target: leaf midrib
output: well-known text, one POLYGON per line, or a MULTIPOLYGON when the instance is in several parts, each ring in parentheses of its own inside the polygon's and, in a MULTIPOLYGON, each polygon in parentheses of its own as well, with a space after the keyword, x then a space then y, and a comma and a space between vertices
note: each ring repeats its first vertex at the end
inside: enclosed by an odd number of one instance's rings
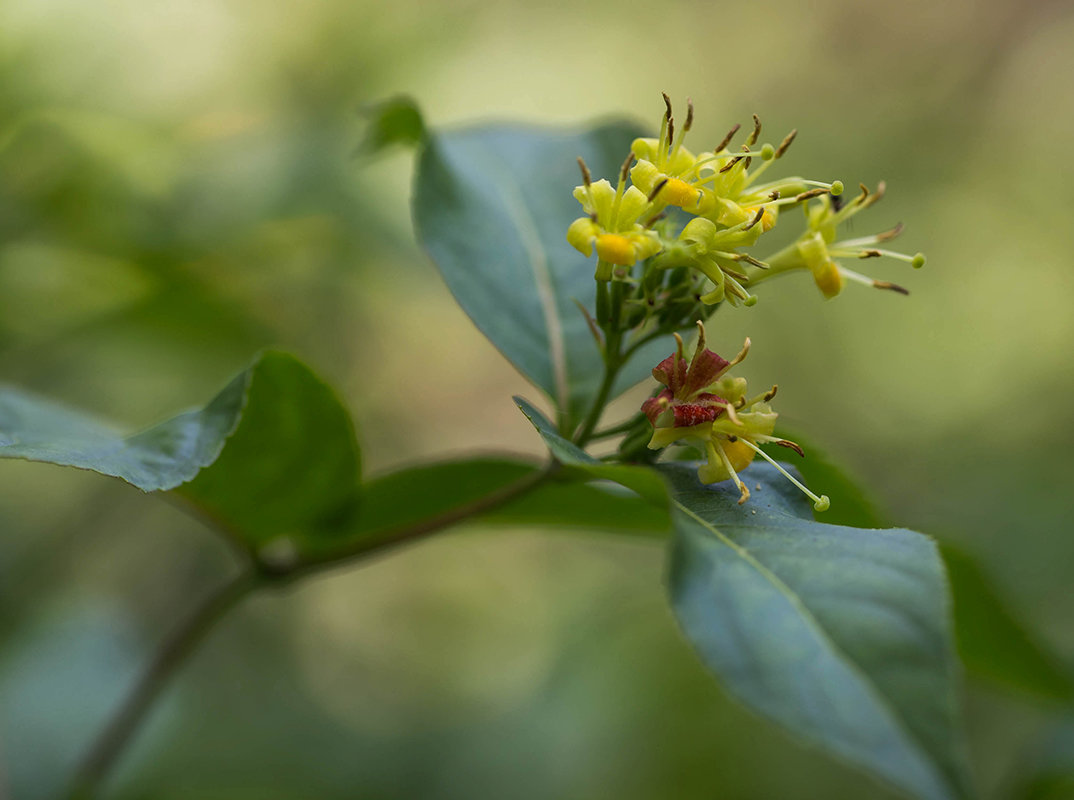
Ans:
POLYGON ((549 356, 553 373, 554 395, 558 409, 565 411, 569 408, 569 379, 562 324, 558 307, 555 301, 555 290, 547 253, 541 242, 534 216, 526 204, 521 185, 498 156, 493 159, 502 178, 495 183, 500 187, 506 213, 518 232, 523 248, 526 252, 536 285, 537 294, 545 324, 548 338, 549 356))
MULTIPOLYGON (((717 537, 720 542, 728 547, 754 569, 792 604, 806 624, 823 642, 827 643, 834 655, 844 662, 886 713, 897 729, 913 748, 918 757, 926 767, 937 773, 942 785, 953 788, 944 772, 932 764, 932 760, 919 739, 908 729, 887 698, 868 677, 859 664, 838 646, 797 594, 773 572, 745 549, 724 534, 720 530, 677 500, 672 499, 674 506, 717 537)), ((737 525, 743 528, 751 527, 747 525, 737 525)))

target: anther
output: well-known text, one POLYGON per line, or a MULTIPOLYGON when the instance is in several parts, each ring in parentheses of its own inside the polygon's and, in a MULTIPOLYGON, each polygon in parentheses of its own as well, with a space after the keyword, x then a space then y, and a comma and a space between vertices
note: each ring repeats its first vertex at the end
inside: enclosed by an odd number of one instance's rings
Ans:
POLYGON ((823 195, 829 194, 829 189, 825 188, 816 188, 801 193, 795 196, 794 201, 799 202, 823 195))
POLYGON ((584 185, 588 188, 591 184, 591 174, 582 157, 578 157, 577 162, 580 168, 582 174, 584 185))
MULTIPOLYGON (((666 108, 665 119, 670 121, 672 117, 672 106, 671 101, 667 93, 661 92, 662 97, 665 103, 666 108)), ((670 135, 668 138, 671 139, 670 135)))
POLYGON ((620 181, 626 181, 629 175, 630 168, 633 163, 635 156, 633 152, 629 152, 621 167, 620 174, 620 181))
POLYGON ((875 288, 893 291, 900 294, 909 296, 910 292, 905 288, 896 284, 886 281, 874 280, 872 284, 875 288))
POLYGON ((753 145, 758 141, 762 127, 758 114, 753 114, 754 128, 747 140, 747 144, 751 146, 753 145))
POLYGON ((730 143, 734 136, 741 128, 741 124, 736 123, 726 135, 720 143, 713 151, 717 154, 726 148, 730 143))
POLYGON ((892 240, 901 234, 904 229, 903 223, 899 222, 890 230, 876 235, 875 238, 878 244, 879 243, 892 240))
MULTIPOLYGON (((666 218, 668 213, 662 211, 652 217, 644 223, 643 227, 647 229, 651 229, 656 223, 666 218)), ((651 197, 650 200, 651 203, 651 197)))
POLYGON ((878 250, 872 249, 861 251, 857 258, 863 259, 877 257, 881 257, 882 253, 878 250))
POLYGON ((719 170, 719 173, 725 173, 731 169, 743 159, 742 155, 737 157, 733 158, 729 163, 719 170))
POLYGON ((684 132, 688 132, 692 126, 694 115, 694 107, 690 98, 687 98, 687 109, 688 107, 687 116, 683 128, 684 132))
POLYGON ((763 207, 758 209, 753 219, 749 223, 742 231, 748 231, 753 227, 760 222, 764 215, 765 210, 763 207))
POLYGON ((777 190, 773 190, 769 195, 770 200, 774 201, 780 199, 780 192, 777 190))
POLYGON ((797 129, 793 129, 783 140, 775 152, 775 158, 778 159, 782 157, 789 148, 797 135, 797 129))
POLYGON ((789 440, 780 439, 773 443, 793 450, 800 456, 804 458, 804 451, 798 444, 789 440))
POLYGON ((743 346, 739 353, 732 359, 724 369, 725 372, 729 370, 736 365, 742 362, 747 356, 752 342, 748 336, 744 341, 743 346))
POLYGON ((647 197, 648 202, 653 202, 662 189, 665 187, 670 178, 666 177, 656 185, 647 197))
POLYGON ((748 254, 736 254, 736 260, 743 261, 761 269, 769 269, 771 265, 748 254))
POLYGON ((867 186, 863 183, 859 183, 859 187, 861 191, 861 195, 856 199, 856 203, 859 205, 863 205, 870 195, 870 191, 867 186))
POLYGON ((772 388, 764 395, 763 400, 765 403, 769 402, 776 396, 778 389, 778 385, 774 384, 772 388))
POLYGON ((674 141, 674 119, 668 116, 667 123, 667 140, 669 147, 674 141))

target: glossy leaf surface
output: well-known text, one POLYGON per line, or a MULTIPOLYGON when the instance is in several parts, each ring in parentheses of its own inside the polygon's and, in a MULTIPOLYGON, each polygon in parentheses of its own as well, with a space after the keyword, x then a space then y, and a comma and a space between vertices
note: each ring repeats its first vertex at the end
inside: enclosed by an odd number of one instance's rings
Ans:
MULTIPOLYGON (((606 177, 614 181, 631 142, 642 131, 621 121, 577 132, 510 125, 490 125, 430 135, 420 158, 415 183, 413 210, 418 236, 441 272, 450 290, 477 326, 515 366, 550 397, 557 408, 577 422, 595 398, 602 376, 603 362, 576 300, 594 312, 594 261, 574 250, 565 240, 568 224, 584 213, 571 192, 581 181, 576 159, 583 156, 595 178, 606 177)), ((620 375, 615 388, 622 390, 642 379, 671 346, 658 340, 642 348, 620 375)))
POLYGON ((969 796, 956 706, 957 676, 943 566, 934 542, 908 530, 862 530, 814 522, 811 506, 768 465, 755 463, 744 476, 755 489, 749 504, 739 506, 737 492, 722 485, 701 486, 693 468, 678 464, 661 469, 672 485, 676 534, 669 575, 672 605, 685 633, 728 690, 746 704, 795 733, 917 797, 932 800, 969 796))
POLYGON ((11 387, 0 391, 0 457, 25 459, 81 468, 122 479, 145 491, 179 491, 245 545, 257 546, 280 534, 306 536, 324 533, 326 522, 353 504, 359 480, 359 452, 349 417, 332 390, 292 355, 267 351, 252 366, 238 375, 205 407, 181 414, 137 434, 126 435, 90 416, 11 387))

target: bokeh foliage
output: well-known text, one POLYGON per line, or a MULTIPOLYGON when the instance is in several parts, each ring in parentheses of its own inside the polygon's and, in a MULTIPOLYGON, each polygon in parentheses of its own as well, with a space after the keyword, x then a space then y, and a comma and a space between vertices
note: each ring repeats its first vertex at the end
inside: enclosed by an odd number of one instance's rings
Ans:
MULTIPOLYGON (((403 152, 374 163, 353 155, 364 133, 354 109, 403 89, 417 97, 437 125, 485 116, 573 122, 615 112, 650 119, 662 88, 706 108, 697 125, 717 134, 755 110, 771 125, 802 130, 795 152, 813 171, 892 186, 882 212, 931 257, 928 270, 912 275, 910 299, 864 295, 817 305, 815 315, 789 313, 807 287, 780 285, 724 329, 733 344, 752 329, 768 331, 749 368, 758 381, 780 380, 785 413, 872 488, 893 519, 959 545, 980 560, 1005 599, 1067 663, 1074 654, 1070 593, 1069 468, 1072 317, 1065 165, 1074 116, 1068 90, 1074 21, 1061 3, 850 4, 735 6, 677 2, 636 20, 615 4, 529 6, 395 3, 188 3, 165 12, 153 4, 117 3, 105 14, 91 4, 12 1, 0 8, 0 368, 3 378, 139 427, 204 400, 267 344, 302 353, 332 380, 360 421, 368 472, 469 447, 538 449, 509 395, 527 389, 470 326, 413 243, 408 214, 410 162, 403 152), (433 364, 419 383, 399 355, 422 350, 433 364)), ((518 796, 853 797, 884 792, 758 722, 721 695, 670 626, 651 545, 474 531, 252 605, 219 631, 152 720, 117 780, 118 796, 354 797, 518 796)), ((4 777, 14 797, 46 797, 175 614, 224 574, 227 554, 195 523, 127 487, 50 468, 1 463, 0 708, 4 777)), ((988 794, 1002 797, 1014 766, 1050 721, 1054 704, 1024 705, 1000 689, 971 686, 970 740, 988 794)))

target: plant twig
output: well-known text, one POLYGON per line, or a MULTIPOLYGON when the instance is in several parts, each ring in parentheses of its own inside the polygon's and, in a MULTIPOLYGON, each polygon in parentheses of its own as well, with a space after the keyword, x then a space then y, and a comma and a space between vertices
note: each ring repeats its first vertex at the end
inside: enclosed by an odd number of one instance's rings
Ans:
POLYGON ((212 594, 165 640, 125 701, 95 740, 74 776, 70 797, 85 800, 95 797, 106 777, 160 692, 194 649, 203 642, 215 625, 244 598, 260 585, 259 575, 246 568, 212 594))
POLYGON ((530 474, 470 502, 407 526, 315 556, 307 561, 302 561, 272 573, 272 577, 290 581, 303 577, 311 573, 337 567, 358 559, 362 559, 420 539, 477 515, 491 511, 531 491, 546 481, 559 467, 559 463, 551 462, 543 469, 530 474))
POLYGON ((430 535, 476 515, 492 510, 532 490, 549 478, 559 465, 553 462, 546 467, 471 502, 381 536, 320 555, 314 559, 285 566, 259 563, 257 571, 247 568, 207 598, 171 636, 164 641, 137 683, 120 708, 95 740, 74 776, 69 796, 73 800, 91 800, 97 793, 154 702, 185 660, 206 638, 216 624, 243 599, 258 588, 278 582, 295 580, 308 574, 343 564, 430 535))

